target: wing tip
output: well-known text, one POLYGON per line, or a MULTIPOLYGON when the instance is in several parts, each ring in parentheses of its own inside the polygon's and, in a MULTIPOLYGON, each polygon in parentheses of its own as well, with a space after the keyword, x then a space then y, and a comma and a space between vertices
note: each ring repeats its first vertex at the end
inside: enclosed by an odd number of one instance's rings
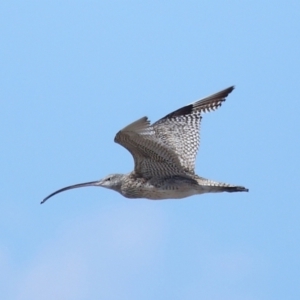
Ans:
POLYGON ((148 117, 145 116, 131 123, 122 129, 121 131, 138 131, 145 128, 146 127, 150 125, 150 121, 149 121, 148 117))
POLYGON ((236 88, 233 84, 232 86, 231 86, 216 93, 199 100, 194 103, 193 104, 193 109, 204 113, 208 112, 213 111, 220 107, 230 93, 236 88))
POLYGON ((222 102, 224 102, 225 101, 227 96, 235 89, 235 85, 233 85, 216 93, 206 97, 197 101, 182 107, 168 114, 156 122, 158 122, 164 119, 176 117, 193 113, 193 111, 200 111, 204 113, 207 112, 212 111, 216 109, 221 106, 222 102))
POLYGON ((235 88, 235 85, 233 85, 221 91, 220 92, 220 93, 224 92, 225 96, 223 97, 227 97, 235 88))
POLYGON ((148 119, 149 118, 145 116, 131 123, 122 129, 115 135, 114 142, 119 143, 119 141, 123 134, 125 134, 125 132, 130 133, 128 132, 133 132, 137 133, 142 132, 146 128, 150 126, 150 120, 148 119))

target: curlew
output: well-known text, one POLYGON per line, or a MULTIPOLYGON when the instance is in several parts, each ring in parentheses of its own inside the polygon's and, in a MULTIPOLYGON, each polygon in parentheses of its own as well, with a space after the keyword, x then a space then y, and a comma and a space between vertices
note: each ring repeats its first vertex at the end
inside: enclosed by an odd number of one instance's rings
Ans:
POLYGON ((143 117, 125 127, 116 134, 114 141, 124 147, 132 154, 134 161, 134 170, 127 174, 115 174, 109 175, 100 180, 72 185, 58 190, 47 196, 41 203, 43 203, 51 197, 61 192, 71 189, 90 186, 96 186, 108 188, 118 192, 125 197, 130 198, 145 198, 154 200, 169 199, 178 199, 205 193, 228 192, 248 192, 247 188, 206 179, 195 174, 195 166, 196 156, 200 142, 200 124, 203 113, 215 110, 225 101, 228 94, 232 92, 234 88, 233 86, 183 107, 167 115, 151 125, 147 117, 143 117))

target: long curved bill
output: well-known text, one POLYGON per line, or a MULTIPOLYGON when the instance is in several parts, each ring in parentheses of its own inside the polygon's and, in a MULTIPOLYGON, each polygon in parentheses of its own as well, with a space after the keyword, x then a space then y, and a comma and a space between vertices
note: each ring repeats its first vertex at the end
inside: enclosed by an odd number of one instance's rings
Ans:
POLYGON ((62 192, 72 189, 91 186, 96 186, 99 181, 91 181, 93 182, 89 182, 77 184, 65 187, 56 191, 52 193, 42 200, 40 204, 42 204, 50 198, 55 195, 62 192))

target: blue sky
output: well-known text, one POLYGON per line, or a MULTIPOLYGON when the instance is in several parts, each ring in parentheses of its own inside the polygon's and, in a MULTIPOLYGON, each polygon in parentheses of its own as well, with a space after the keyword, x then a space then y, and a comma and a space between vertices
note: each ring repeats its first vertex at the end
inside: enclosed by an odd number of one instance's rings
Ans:
POLYGON ((300 68, 300 1, 50 1, 3 1, 0 5, 0 82, 1 116, 0 120, 1 148, 0 271, 0 298, 10 300, 65 299, 246 299, 300 299, 300 195, 298 182, 300 170, 299 150, 300 112, 299 88, 300 68), (181 200, 156 201, 127 199, 112 191, 98 188, 79 189, 60 194, 43 205, 38 204, 44 197, 56 189, 72 184, 99 179, 112 172, 125 173, 133 170, 133 160, 127 151, 112 141, 116 132, 129 123, 146 115, 153 121, 186 104, 230 86, 237 86, 220 109, 202 117, 201 142, 196 168, 198 175, 212 179, 247 186, 249 193, 228 193, 197 196, 181 200))

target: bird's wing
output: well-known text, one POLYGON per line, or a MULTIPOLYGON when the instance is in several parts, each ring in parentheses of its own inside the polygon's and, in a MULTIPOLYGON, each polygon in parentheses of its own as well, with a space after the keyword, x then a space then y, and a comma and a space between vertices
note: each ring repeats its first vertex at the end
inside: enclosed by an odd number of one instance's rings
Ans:
POLYGON ((135 164, 135 172, 140 175, 146 178, 155 176, 159 177, 177 175, 181 175, 194 173, 195 161, 196 156, 200 142, 199 133, 201 117, 201 113, 217 109, 222 103, 234 87, 231 87, 174 111, 151 125, 146 116, 130 124, 117 133, 115 137, 115 142, 123 146, 132 154, 135 164))
POLYGON ((115 137, 114 141, 127 149, 133 155, 135 166, 135 173, 145 178, 169 176, 184 174, 177 156, 172 150, 167 147, 161 140, 157 139, 156 134, 147 117, 144 117, 130 124, 118 132, 115 137))
POLYGON ((227 96, 234 88, 233 86, 212 95, 199 100, 191 104, 181 108, 167 115, 152 125, 158 139, 164 142, 164 144, 176 154, 180 162, 181 167, 188 173, 194 173, 196 156, 197 154, 200 142, 200 136, 199 132, 200 130, 201 114, 207 112, 215 110, 225 101, 227 96))

